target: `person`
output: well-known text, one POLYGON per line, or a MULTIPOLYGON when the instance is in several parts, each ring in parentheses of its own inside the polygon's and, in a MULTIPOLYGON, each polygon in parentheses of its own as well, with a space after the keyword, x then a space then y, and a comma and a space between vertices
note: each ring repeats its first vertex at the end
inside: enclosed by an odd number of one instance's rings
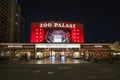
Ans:
POLYGON ((27 53, 25 53, 25 60, 28 61, 27 58, 27 53))
POLYGON ((110 63, 113 64, 114 64, 114 62, 113 53, 110 58, 110 63))
POLYGON ((3 50, 0 55, 0 57, 1 57, 5 56, 3 50))

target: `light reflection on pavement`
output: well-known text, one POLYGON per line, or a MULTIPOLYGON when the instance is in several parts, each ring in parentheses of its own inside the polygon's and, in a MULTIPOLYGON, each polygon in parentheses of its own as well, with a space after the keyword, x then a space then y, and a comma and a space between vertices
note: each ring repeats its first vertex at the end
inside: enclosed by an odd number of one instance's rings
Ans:
POLYGON ((88 62, 83 60, 77 59, 68 59, 60 61, 59 59, 57 60, 52 60, 48 58, 47 59, 35 60, 29 61, 28 64, 75 64, 86 63, 90 63, 88 62))

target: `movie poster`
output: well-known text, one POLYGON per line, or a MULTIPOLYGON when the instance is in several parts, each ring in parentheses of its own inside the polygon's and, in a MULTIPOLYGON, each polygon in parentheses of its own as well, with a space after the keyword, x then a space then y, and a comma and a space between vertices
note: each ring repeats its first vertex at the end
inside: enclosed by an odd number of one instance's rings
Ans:
POLYGON ((45 30, 45 42, 48 43, 70 43, 71 42, 70 35, 71 37, 70 33, 70 30, 69 30, 55 29, 53 30, 45 30))

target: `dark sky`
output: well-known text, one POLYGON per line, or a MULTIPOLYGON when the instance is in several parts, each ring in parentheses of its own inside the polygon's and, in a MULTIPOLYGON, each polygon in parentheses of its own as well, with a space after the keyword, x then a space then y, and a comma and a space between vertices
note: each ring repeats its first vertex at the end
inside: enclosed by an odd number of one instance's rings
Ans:
POLYGON ((83 23, 84 25, 85 39, 85 43, 106 43, 110 42, 111 43, 116 41, 120 41, 120 1, 118 0, 81 0, 42 0, 18 0, 18 1, 22 8, 22 13, 26 21, 25 28, 25 42, 30 42, 30 32, 31 22, 40 21, 66 21, 83 23))

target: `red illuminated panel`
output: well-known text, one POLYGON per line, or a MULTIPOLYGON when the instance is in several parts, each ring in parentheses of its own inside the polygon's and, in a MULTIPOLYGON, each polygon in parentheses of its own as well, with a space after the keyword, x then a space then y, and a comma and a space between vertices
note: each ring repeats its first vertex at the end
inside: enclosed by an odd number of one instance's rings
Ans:
POLYGON ((31 29, 31 43, 43 43, 44 41, 44 28, 40 28, 39 25, 39 23, 34 24, 33 22, 31 29))
POLYGON ((69 30, 69 31, 71 35, 71 37, 70 38, 72 39, 70 39, 72 44, 73 43, 84 43, 84 37, 83 24, 76 23, 72 22, 62 22, 56 21, 58 22, 55 21, 51 21, 53 22, 35 22, 31 24, 31 43, 44 43, 45 41, 45 30, 52 30, 50 29, 55 30, 69 30), (57 24, 55 23, 60 23, 58 26, 57 28, 54 24, 57 24), (70 26, 73 24, 75 24, 75 26, 70 26))
POLYGON ((72 37, 72 43, 84 43, 84 36, 83 29, 83 25, 78 24, 75 28, 72 28, 72 35, 71 33, 72 37))

